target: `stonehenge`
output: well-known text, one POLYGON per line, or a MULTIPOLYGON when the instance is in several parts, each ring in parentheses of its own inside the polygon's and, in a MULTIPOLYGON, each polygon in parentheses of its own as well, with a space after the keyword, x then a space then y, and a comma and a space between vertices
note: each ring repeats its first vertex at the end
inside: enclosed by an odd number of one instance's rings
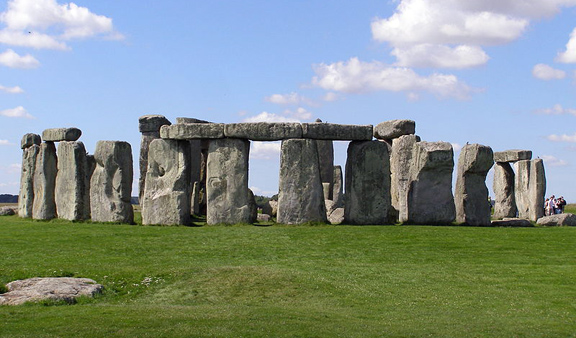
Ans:
MULTIPOLYGON (((195 217, 206 217, 206 224, 254 223, 258 219, 276 218, 277 223, 290 225, 317 223, 369 225, 415 224, 420 225, 446 225, 457 224, 473 226, 524 224, 526 220, 535 221, 542 217, 546 182, 544 163, 541 159, 533 159, 530 150, 512 150, 493 152, 490 147, 477 144, 465 144, 459 155, 454 192, 452 186, 454 167, 454 152, 449 142, 424 142, 416 133, 416 123, 411 120, 390 120, 374 125, 347 125, 321 122, 303 123, 286 122, 228 123, 214 123, 198 119, 181 117, 173 124, 163 115, 144 115, 138 120, 141 139, 139 160, 140 178, 138 182, 142 221, 146 225, 190 225, 195 217), (281 141, 278 200, 268 202, 261 211, 270 217, 259 217, 254 194, 248 187, 250 145, 251 141, 281 141), (349 141, 345 170, 334 162, 334 141, 349 141), (494 170, 493 188, 495 196, 494 213, 492 217, 486 184, 487 173, 493 166, 494 170)), ((42 220, 57 218, 134 224, 134 212, 131 203, 133 174, 132 147, 125 141, 98 141, 94 155, 87 154, 78 128, 45 129, 41 134, 25 134, 21 140, 22 162, 18 216, 42 220)))

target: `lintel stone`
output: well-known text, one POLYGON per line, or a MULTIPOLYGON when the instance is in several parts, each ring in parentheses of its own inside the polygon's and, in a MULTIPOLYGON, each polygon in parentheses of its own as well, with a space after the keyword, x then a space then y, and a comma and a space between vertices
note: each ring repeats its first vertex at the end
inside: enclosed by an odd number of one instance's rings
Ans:
POLYGON ((499 152, 494 152, 494 162, 514 162, 522 160, 530 160, 532 157, 532 151, 528 150, 521 150, 516 149, 512 150, 508 150, 499 152))
POLYGON ((164 139, 189 140, 190 139, 215 139, 224 138, 224 124, 218 123, 187 123, 183 124, 176 124, 168 126, 169 125, 162 126, 160 130, 160 137, 164 139))
POLYGON ((165 116, 161 115, 144 115, 139 118, 139 130, 141 133, 148 132, 158 132, 161 126, 166 125, 170 125, 171 123, 165 116))
POLYGON ((231 138, 238 138, 259 141, 273 141, 296 138, 302 138, 302 125, 298 123, 281 122, 277 123, 263 122, 259 122, 255 123, 236 123, 226 124, 224 127, 224 136, 231 138))
POLYGON ((21 141, 21 149, 25 149, 30 147, 33 145, 40 145, 41 143, 41 139, 40 135, 31 133, 26 133, 23 137, 21 141))
POLYGON ((43 131, 42 135, 42 139, 47 142, 75 141, 79 139, 82 134, 81 130, 77 128, 71 127, 73 128, 57 128, 47 129, 43 131))
POLYGON ((404 135, 410 135, 415 134, 415 121, 403 119, 404 120, 393 120, 382 122, 378 124, 374 127, 374 137, 378 139, 388 140, 392 139, 397 138, 404 135))
POLYGON ((303 138, 326 140, 348 140, 352 141, 356 140, 359 141, 372 140, 373 132, 373 125, 348 125, 325 123, 302 123, 303 138))
POLYGON ((177 117, 176 119, 176 123, 179 124, 199 123, 211 123, 211 122, 199 119, 194 118, 182 117, 177 117))

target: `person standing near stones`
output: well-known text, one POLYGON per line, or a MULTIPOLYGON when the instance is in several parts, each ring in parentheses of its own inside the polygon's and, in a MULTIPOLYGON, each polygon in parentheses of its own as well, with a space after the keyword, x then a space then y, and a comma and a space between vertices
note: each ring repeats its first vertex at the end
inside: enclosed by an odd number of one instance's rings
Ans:
POLYGON ((549 212, 549 215, 552 215, 556 213, 556 202, 555 197, 553 194, 549 199, 547 204, 547 208, 549 212))
POLYGON ((566 202, 562 195, 561 195, 557 201, 557 213, 562 214, 560 213, 564 213, 564 209, 566 205, 566 202))

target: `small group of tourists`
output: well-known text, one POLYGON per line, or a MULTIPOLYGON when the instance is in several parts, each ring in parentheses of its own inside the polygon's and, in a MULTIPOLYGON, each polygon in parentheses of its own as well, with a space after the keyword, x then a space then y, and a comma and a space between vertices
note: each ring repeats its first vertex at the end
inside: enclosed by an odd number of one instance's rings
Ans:
POLYGON ((566 202, 563 197, 562 195, 558 198, 556 198, 553 194, 551 197, 546 199, 545 204, 545 215, 548 216, 555 214, 559 214, 564 213, 564 209, 566 204, 566 202))

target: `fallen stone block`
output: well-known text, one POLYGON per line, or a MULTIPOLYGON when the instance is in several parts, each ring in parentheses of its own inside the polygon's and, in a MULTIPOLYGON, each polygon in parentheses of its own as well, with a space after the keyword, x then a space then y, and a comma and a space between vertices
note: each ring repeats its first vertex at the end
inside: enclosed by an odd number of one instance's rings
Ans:
POLYGON ((14 208, 6 206, 2 207, 0 207, 0 216, 11 216, 16 214, 16 212, 14 208))
POLYGON ((267 214, 259 213, 257 216, 257 221, 260 222, 269 222, 271 217, 271 216, 267 214))
POLYGON ((495 220, 491 222, 492 227, 493 226, 506 227, 532 227, 533 225, 529 220, 517 218, 505 218, 501 220, 495 220))
POLYGON ((279 123, 261 122, 255 123, 233 123, 224 125, 224 137, 246 139, 258 141, 273 141, 296 138, 302 138, 302 125, 299 123, 277 122, 279 123))
POLYGON ((302 123, 303 135, 302 137, 308 139, 331 140, 351 140, 349 141, 357 140, 359 141, 372 140, 373 130, 373 125, 348 125, 325 123, 302 123))
POLYGON ((187 123, 185 124, 176 124, 168 126, 162 126, 160 130, 160 137, 164 139, 184 140, 197 139, 217 139, 224 138, 224 124, 216 123, 187 123))
POLYGON ((70 303, 74 303, 76 298, 83 296, 92 297, 103 290, 103 286, 91 279, 83 278, 55 277, 57 278, 34 278, 14 281, 6 284, 7 292, 0 295, 0 305, 20 305, 27 302, 36 302, 44 300, 63 301, 70 303))
POLYGON ((376 139, 389 140, 397 138, 404 135, 410 135, 415 134, 415 121, 411 120, 392 120, 388 121, 382 122, 374 126, 373 134, 376 139))
POLYGON ((514 162, 522 160, 530 160, 532 157, 532 151, 528 150, 519 150, 515 149, 513 150, 509 150, 498 152, 494 152, 494 162, 514 162))
POLYGON ((537 220, 537 225, 548 226, 576 226, 576 215, 569 213, 565 213, 561 214, 558 214, 547 216, 542 217, 537 220))
POLYGON ((42 135, 42 139, 46 142, 51 142, 72 141, 77 141, 80 137, 82 133, 80 129, 76 128, 54 128, 52 129, 47 129, 43 131, 42 135))

